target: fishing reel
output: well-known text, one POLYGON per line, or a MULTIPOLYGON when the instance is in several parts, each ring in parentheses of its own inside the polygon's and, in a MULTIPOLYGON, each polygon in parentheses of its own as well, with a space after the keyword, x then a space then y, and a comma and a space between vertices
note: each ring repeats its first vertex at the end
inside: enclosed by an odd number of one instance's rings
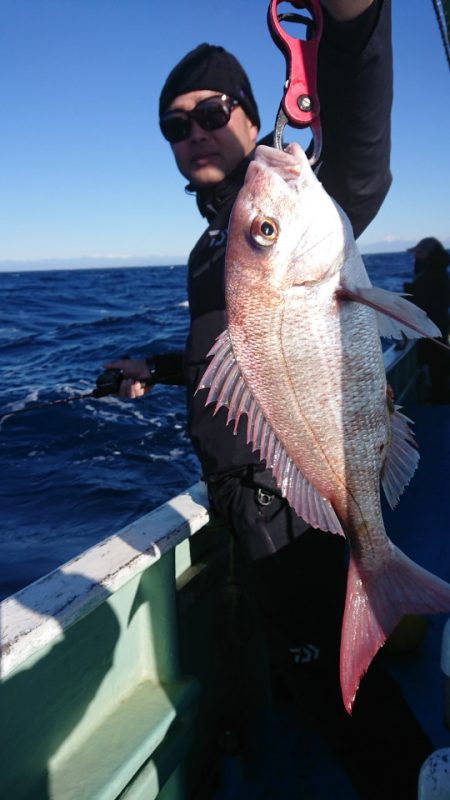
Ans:
POLYGON ((93 390, 92 395, 93 397, 98 398, 104 397, 111 394, 118 394, 122 382, 124 378, 122 370, 114 368, 106 370, 97 377, 96 382, 96 389, 93 390))

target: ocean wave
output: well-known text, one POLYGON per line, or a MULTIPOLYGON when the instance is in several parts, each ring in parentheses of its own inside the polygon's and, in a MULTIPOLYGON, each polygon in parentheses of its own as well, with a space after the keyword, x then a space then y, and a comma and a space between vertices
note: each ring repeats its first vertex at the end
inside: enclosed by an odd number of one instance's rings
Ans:
POLYGON ((19 401, 13 401, 5 407, 8 413, 15 412, 19 411, 26 408, 31 403, 38 401, 39 397, 39 389, 34 389, 25 395, 23 399, 19 401))

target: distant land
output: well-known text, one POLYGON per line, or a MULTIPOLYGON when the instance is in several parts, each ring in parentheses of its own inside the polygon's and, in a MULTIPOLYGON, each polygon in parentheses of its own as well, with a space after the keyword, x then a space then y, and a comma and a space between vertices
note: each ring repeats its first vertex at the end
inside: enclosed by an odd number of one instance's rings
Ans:
POLYGON ((87 269, 121 267, 138 267, 183 265, 187 263, 187 257, 177 256, 122 256, 88 256, 68 258, 28 259, 0 259, 0 271, 56 270, 61 269, 87 269))
MULTIPOLYGON (((113 255, 103 256, 93 256, 50 258, 44 259, 0 259, 0 271, 19 271, 69 269, 85 269, 127 267, 169 266, 183 265, 187 264, 187 253, 186 256, 164 256, 160 255, 146 256, 113 255)), ((363 255, 402 252, 415 245, 418 240, 399 240, 393 239, 368 244, 360 243, 360 250, 363 255)), ((450 248, 450 237, 440 239, 446 248, 450 248)))

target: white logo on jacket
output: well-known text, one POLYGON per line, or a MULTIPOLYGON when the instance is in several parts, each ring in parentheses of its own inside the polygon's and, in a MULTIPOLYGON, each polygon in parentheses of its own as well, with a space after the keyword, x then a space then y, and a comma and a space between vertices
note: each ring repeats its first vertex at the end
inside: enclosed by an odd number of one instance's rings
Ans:
POLYGON ((210 230, 209 232, 210 240, 209 244, 209 248, 222 247, 226 242, 228 230, 226 229, 215 230, 210 230))

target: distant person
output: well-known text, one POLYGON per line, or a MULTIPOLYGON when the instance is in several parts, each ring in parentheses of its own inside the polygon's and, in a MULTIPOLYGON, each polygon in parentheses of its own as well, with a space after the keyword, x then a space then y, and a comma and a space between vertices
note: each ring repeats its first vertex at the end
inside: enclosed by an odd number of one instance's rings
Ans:
MULTIPOLYGON (((449 326, 450 285, 447 268, 450 263, 450 256, 439 240, 433 237, 428 237, 423 239, 414 247, 407 251, 415 254, 414 275, 413 282, 404 284, 405 291, 411 293, 413 302, 423 309, 439 328, 442 334, 441 340, 448 344, 449 326)), ((428 367, 431 387, 431 400, 435 403, 450 403, 449 379, 450 373, 450 354, 429 340, 423 340, 418 343, 419 362, 428 367)))

